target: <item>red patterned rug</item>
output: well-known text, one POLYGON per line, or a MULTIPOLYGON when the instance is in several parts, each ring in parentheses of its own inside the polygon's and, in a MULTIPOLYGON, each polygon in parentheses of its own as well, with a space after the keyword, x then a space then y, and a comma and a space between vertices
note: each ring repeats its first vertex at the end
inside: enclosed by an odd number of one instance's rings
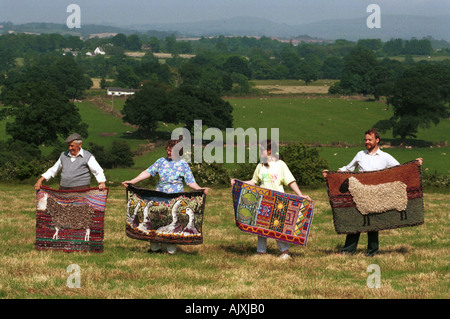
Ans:
POLYGON ((47 187, 43 187, 37 192, 36 229, 36 237, 35 248, 39 250, 59 250, 67 252, 73 252, 77 251, 88 252, 103 252, 104 226, 104 217, 107 197, 109 189, 101 191, 97 188, 92 188, 73 191, 51 189, 47 187))

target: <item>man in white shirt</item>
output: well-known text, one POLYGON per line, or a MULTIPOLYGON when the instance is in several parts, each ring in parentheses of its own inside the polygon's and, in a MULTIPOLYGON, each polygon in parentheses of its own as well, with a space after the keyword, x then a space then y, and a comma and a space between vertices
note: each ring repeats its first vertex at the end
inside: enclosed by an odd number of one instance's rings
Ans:
MULTIPOLYGON (((351 162, 347 165, 340 168, 338 171, 348 172, 352 172, 357 168, 359 172, 364 172, 380 170, 398 165, 401 165, 396 159, 389 154, 379 149, 380 136, 376 129, 371 129, 365 132, 365 144, 366 150, 358 152, 351 162)), ((344 246, 339 254, 354 253, 355 251, 360 237, 360 233, 354 234, 347 234, 344 246)), ((367 256, 372 256, 377 253, 379 248, 378 231, 371 232, 368 232, 368 237, 367 256)), ((328 169, 323 171, 323 176, 327 178, 328 169)), ((423 159, 418 157, 419 165, 422 165, 423 159)))
POLYGON ((40 189, 44 180, 48 181, 50 179, 56 176, 60 171, 61 173, 60 190, 73 190, 90 188, 90 173, 92 173, 99 184, 99 189, 101 190, 105 189, 105 183, 106 179, 103 170, 91 153, 81 148, 82 144, 81 136, 75 132, 67 138, 65 142, 68 144, 68 151, 62 152, 57 162, 40 177, 34 186, 36 190, 40 189))

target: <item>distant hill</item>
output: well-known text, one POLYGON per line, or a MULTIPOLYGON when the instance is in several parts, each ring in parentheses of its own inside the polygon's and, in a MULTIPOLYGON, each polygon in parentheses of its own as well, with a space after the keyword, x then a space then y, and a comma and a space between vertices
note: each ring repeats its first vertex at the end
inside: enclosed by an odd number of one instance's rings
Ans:
POLYGON ((133 28, 143 30, 148 29, 172 31, 177 31, 186 36, 213 36, 217 35, 232 36, 271 36, 286 37, 297 36, 290 25, 276 23, 266 19, 251 17, 236 17, 234 18, 219 20, 207 20, 198 22, 186 23, 174 23, 156 24, 136 25, 128 26, 133 28))
POLYGON ((81 28, 77 28, 69 29, 65 24, 47 23, 37 23, 37 22, 15 25, 11 23, 0 23, 0 33, 7 33, 11 31, 22 33, 31 33, 42 34, 55 33, 65 35, 71 35, 85 37, 89 37, 90 35, 107 34, 113 34, 122 33, 126 35, 145 33, 151 36, 155 36, 161 38, 174 34, 174 32, 169 32, 153 30, 137 30, 124 26, 88 24, 82 24, 81 28))
POLYGON ((294 26, 292 28, 302 34, 329 39, 339 39, 356 40, 364 38, 379 38, 384 41, 394 38, 410 39, 414 37, 419 39, 424 37, 431 36, 435 39, 441 39, 450 41, 450 16, 433 17, 415 16, 387 15, 381 15, 381 28, 377 29, 371 29, 367 27, 366 22, 367 17, 359 18, 348 20, 330 20, 294 26))
POLYGON ((328 20, 312 23, 293 25, 276 23, 266 19, 251 17, 244 17, 188 23, 178 23, 135 25, 129 27, 138 30, 150 29, 163 31, 177 31, 181 34, 188 36, 212 36, 216 35, 255 36, 269 36, 290 38, 305 35, 328 40, 345 39, 354 41, 363 38, 379 38, 384 41, 394 38, 410 39, 413 37, 420 38, 431 36, 435 39, 442 39, 450 41, 450 16, 433 17, 381 15, 381 29, 368 29, 366 22, 367 17, 341 20, 328 20))
POLYGON ((292 25, 273 22, 266 19, 251 17, 240 17, 218 20, 210 20, 188 23, 172 23, 118 26, 120 25, 101 25, 87 24, 78 29, 68 29, 64 24, 40 23, 31 23, 19 25, 10 25, 6 24, 0 32, 6 32, 10 29, 19 32, 49 33, 50 32, 79 35, 85 37, 91 34, 106 33, 123 33, 128 35, 134 33, 146 33, 155 36, 163 37, 172 34, 189 37, 212 36, 222 35, 227 36, 263 36, 283 38, 295 38, 300 36, 326 40, 346 39, 353 41, 364 38, 380 38, 383 42, 395 38, 410 39, 414 37, 419 39, 430 36, 435 39, 450 42, 450 16, 437 16, 433 17, 396 15, 381 15, 381 29, 368 29, 366 22, 367 17, 341 20, 328 20, 312 23, 292 25))

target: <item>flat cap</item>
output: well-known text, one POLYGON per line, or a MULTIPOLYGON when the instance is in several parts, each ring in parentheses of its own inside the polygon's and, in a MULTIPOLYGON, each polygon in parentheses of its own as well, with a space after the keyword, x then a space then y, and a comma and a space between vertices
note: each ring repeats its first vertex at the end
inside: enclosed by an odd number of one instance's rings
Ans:
POLYGON ((74 133, 67 137, 68 138, 64 141, 67 143, 70 143, 75 140, 80 140, 82 139, 81 135, 77 133, 74 133))

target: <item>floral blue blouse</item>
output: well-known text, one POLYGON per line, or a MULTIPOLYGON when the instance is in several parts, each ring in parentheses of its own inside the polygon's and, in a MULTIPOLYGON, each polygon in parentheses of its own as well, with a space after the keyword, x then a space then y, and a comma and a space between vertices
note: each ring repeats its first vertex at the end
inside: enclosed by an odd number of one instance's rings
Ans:
POLYGON ((146 171, 152 176, 159 174, 160 178, 156 186, 156 190, 166 193, 175 193, 184 191, 183 186, 183 177, 187 185, 188 184, 195 183, 195 179, 192 173, 188 164, 184 160, 180 160, 174 161, 166 157, 159 159, 152 165, 146 171))

